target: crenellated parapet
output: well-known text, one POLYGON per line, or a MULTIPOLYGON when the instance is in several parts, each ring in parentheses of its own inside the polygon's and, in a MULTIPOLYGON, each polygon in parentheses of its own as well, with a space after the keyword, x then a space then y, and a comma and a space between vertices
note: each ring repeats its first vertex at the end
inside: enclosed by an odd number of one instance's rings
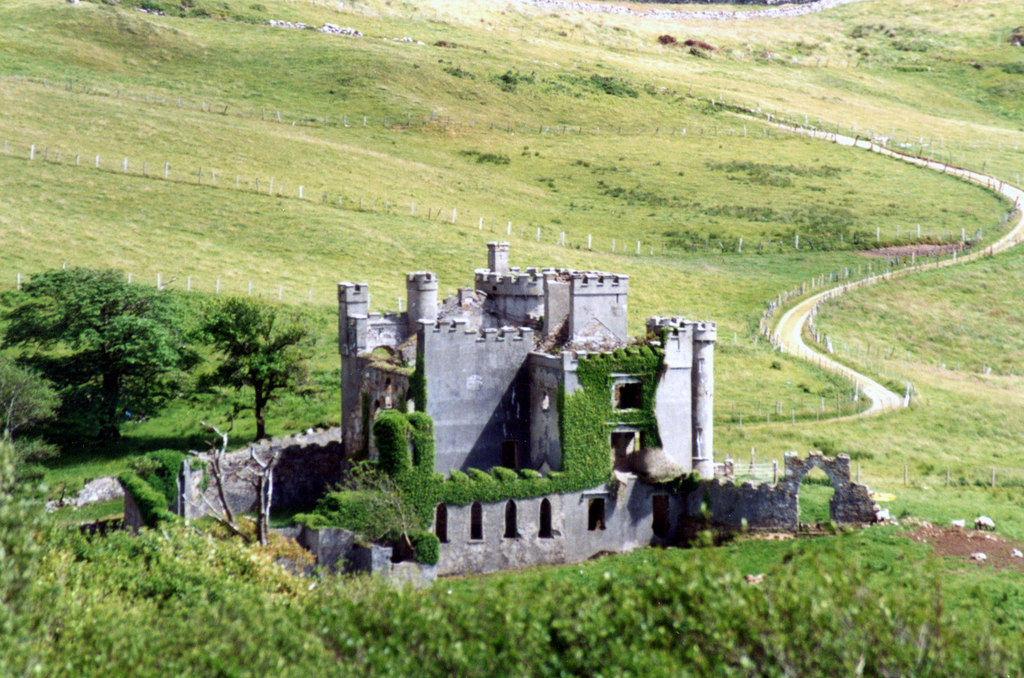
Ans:
POLYGON ((543 271, 531 267, 523 271, 514 268, 505 273, 501 273, 485 269, 479 269, 475 271, 475 289, 491 296, 543 296, 544 288, 543 271))
POLYGON ((434 323, 420 322, 426 339, 429 334, 429 341, 439 341, 457 342, 465 344, 475 344, 487 342, 495 343, 508 341, 525 342, 532 347, 534 332, 532 328, 519 327, 489 328, 481 330, 470 329, 468 318, 454 318, 453 319, 434 323))
POLYGON ((367 321, 369 302, 369 286, 365 283, 339 282, 338 287, 339 313, 338 319, 339 331, 338 345, 340 354, 344 356, 354 356, 366 349, 367 321))
POLYGON ((576 295, 624 295, 628 293, 628 276, 623 274, 617 274, 592 271, 574 271, 569 274, 572 293, 576 295))

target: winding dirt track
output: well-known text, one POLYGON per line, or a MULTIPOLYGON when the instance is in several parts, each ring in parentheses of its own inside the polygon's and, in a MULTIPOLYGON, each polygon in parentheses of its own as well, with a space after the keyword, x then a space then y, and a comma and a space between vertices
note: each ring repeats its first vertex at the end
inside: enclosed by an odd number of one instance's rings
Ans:
POLYGON ((901 270, 834 287, 807 298, 785 313, 776 325, 776 338, 779 346, 784 351, 815 363, 825 369, 842 374, 855 382, 862 393, 871 400, 871 406, 856 416, 866 416, 901 407, 905 403, 902 396, 889 390, 877 382, 807 346, 802 339, 802 330, 817 305, 827 299, 836 297, 854 289, 926 269, 949 266, 1006 250, 1024 241, 1024 191, 988 175, 895 152, 868 141, 825 132, 797 128, 798 132, 845 146, 858 147, 951 175, 982 185, 1007 197, 1018 209, 1017 220, 1003 236, 989 246, 961 257, 901 270))

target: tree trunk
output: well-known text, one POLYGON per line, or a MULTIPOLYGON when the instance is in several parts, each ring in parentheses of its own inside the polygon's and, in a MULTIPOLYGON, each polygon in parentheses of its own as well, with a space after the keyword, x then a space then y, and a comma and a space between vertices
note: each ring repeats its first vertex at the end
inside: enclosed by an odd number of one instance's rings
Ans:
POLYGON ((255 404, 254 411, 257 429, 256 432, 256 439, 261 440, 267 438, 265 424, 264 411, 266 403, 266 399, 260 387, 255 387, 255 404))
POLYGON ((112 440, 120 437, 119 428, 121 413, 118 408, 120 384, 120 374, 113 372, 105 372, 102 377, 101 390, 100 417, 100 428, 96 437, 102 440, 112 440))

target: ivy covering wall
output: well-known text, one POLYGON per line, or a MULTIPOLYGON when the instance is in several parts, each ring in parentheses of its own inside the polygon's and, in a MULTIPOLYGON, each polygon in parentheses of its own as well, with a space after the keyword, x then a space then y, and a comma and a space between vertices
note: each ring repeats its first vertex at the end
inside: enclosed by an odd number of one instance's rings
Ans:
MULTIPOLYGON (((433 421, 422 410, 407 414, 394 410, 384 411, 373 424, 374 439, 379 455, 378 466, 395 480, 405 499, 414 509, 421 530, 428 529, 432 521, 434 508, 440 502, 457 505, 527 498, 578 491, 597 486, 610 480, 613 465, 608 436, 616 426, 625 425, 641 430, 648 445, 660 445, 654 408, 656 390, 662 372, 663 352, 659 347, 638 346, 578 359, 577 374, 581 388, 572 394, 559 393, 559 427, 562 450, 562 468, 544 476, 532 469, 514 470, 497 466, 489 470, 471 469, 465 473, 453 469, 448 479, 434 472, 433 421), (612 391, 616 373, 641 379, 642 386, 641 407, 627 410, 613 409, 612 391)), ((316 523, 322 526, 331 525, 356 530, 364 519, 351 513, 351 505, 347 503, 345 512, 321 511, 316 523)), ((425 407, 425 387, 421 396, 416 395, 418 386, 424 386, 415 375, 424 373, 419 360, 410 384, 415 400, 421 398, 425 407)))

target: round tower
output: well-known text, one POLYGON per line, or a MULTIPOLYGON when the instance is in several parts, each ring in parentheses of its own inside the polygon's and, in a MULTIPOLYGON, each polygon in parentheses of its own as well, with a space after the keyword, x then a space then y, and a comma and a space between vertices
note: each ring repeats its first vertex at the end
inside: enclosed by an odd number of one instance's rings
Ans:
POLYGON ((411 334, 415 334, 419 328, 419 319, 425 319, 432 322, 436 319, 438 311, 438 280, 436 274, 431 272, 419 271, 418 272, 408 273, 406 277, 407 303, 407 319, 408 329, 411 334))
POLYGON ((693 327, 693 366, 691 374, 692 386, 692 469, 705 478, 712 478, 714 474, 713 417, 714 371, 713 372, 714 346, 717 336, 716 324, 712 322, 698 322, 693 327))

